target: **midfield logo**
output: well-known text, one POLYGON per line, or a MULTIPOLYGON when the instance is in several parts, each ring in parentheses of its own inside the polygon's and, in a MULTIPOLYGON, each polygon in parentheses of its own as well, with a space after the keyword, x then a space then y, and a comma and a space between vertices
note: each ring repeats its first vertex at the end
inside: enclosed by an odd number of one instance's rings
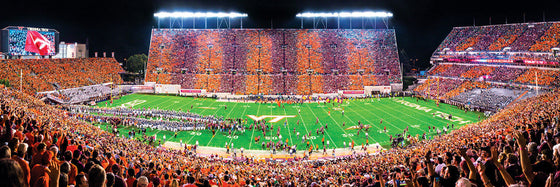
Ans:
POLYGON ((295 115, 265 115, 257 117, 258 116, 250 115, 246 115, 250 118, 256 121, 260 121, 266 118, 275 118, 269 121, 270 122, 277 122, 285 118, 293 118, 297 116, 295 115))
POLYGON ((141 100, 138 99, 122 104, 121 107, 127 108, 136 106, 137 105, 141 104, 146 102, 146 100, 141 100))

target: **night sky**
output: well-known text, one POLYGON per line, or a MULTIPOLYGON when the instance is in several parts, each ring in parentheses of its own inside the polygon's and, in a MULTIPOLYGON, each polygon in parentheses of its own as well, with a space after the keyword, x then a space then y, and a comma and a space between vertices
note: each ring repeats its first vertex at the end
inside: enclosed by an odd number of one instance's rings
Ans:
MULTIPOLYGON (((105 51, 109 54, 114 51, 119 62, 132 54, 143 53, 148 54, 151 27, 157 27, 157 20, 152 16, 154 12, 179 10, 188 11, 234 11, 248 13, 249 17, 244 19, 244 28, 270 28, 272 23, 274 28, 299 28, 300 21, 294 17, 298 12, 309 11, 337 11, 344 10, 348 11, 357 10, 390 11, 395 15, 389 22, 389 28, 396 29, 399 53, 404 51, 409 58, 418 59, 416 66, 421 68, 427 66, 432 53, 454 26, 466 26, 473 25, 473 19, 479 25, 488 25, 491 17, 491 24, 502 24, 506 22, 506 17, 508 23, 522 23, 524 13, 526 22, 539 22, 543 20, 543 12, 547 21, 560 21, 560 1, 502 1, 480 0, 464 1, 446 0, 361 0, 325 1, 283 0, 279 1, 259 0, 185 0, 181 1, 143 0, 125 1, 121 0, 71 1, 64 1, 42 0, 38 1, 20 0, 6 0, 1 3, 2 11, 0 18, 0 27, 11 26, 25 26, 51 28, 60 31, 60 41, 84 43, 89 40, 90 56, 96 51, 101 52, 105 51)), ((408 65, 410 60, 401 58, 401 61, 408 65)), ((311 21, 307 21, 306 27, 311 28, 311 21)), ((358 19, 353 24, 360 23, 358 19)), ((215 21, 210 21, 215 25, 215 21)))

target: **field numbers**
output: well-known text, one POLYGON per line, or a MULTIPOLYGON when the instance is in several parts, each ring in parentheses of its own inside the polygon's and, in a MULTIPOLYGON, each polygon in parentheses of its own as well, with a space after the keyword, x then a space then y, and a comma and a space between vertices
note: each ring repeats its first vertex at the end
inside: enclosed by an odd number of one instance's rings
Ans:
POLYGON ((225 136, 228 138, 233 139, 238 139, 238 136, 236 135, 230 136, 232 135, 227 135, 229 136, 225 136))
POLYGON ((285 118, 293 118, 297 116, 293 115, 265 115, 257 117, 258 116, 250 115, 246 115, 250 118, 256 121, 260 121, 266 118, 275 118, 269 121, 270 122, 274 123, 279 121, 285 118))
POLYGON ((190 135, 196 136, 200 136, 203 134, 200 132, 190 132, 190 135))
POLYGON ((264 138, 267 140, 278 140, 278 137, 270 137, 268 136, 264 138))
POLYGON ((208 109, 213 110, 217 108, 214 107, 197 107, 203 109, 208 109))

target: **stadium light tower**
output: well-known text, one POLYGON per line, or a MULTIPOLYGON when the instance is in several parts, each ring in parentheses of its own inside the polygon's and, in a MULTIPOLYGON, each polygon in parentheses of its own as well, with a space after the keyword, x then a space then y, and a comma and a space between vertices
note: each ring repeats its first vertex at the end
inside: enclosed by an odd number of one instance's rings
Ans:
MULTIPOLYGON (((389 12, 377 11, 379 12, 371 11, 355 11, 351 12, 316 12, 318 13, 310 12, 297 13, 296 17, 301 19, 301 28, 303 28, 303 22, 304 18, 313 18, 313 28, 315 29, 318 24, 322 23, 326 29, 327 25, 327 18, 337 18, 337 28, 340 29, 340 18, 348 18, 350 21, 350 28, 352 28, 352 19, 357 18, 362 18, 362 30, 364 27, 364 19, 366 19, 366 25, 369 19, 370 20, 376 21, 377 18, 381 18, 388 28, 388 19, 394 16, 389 12), (319 23, 316 23, 316 19, 319 19, 319 23)), ((376 23, 373 23, 374 27, 375 27, 376 23)))
POLYGON ((227 17, 232 18, 240 18, 247 17, 248 15, 244 13, 231 12, 227 13, 223 12, 175 12, 157 12, 159 13, 154 13, 154 16, 158 18, 223 18, 227 17))
POLYGON ((226 24, 227 28, 231 28, 231 19, 240 18, 241 22, 241 29, 243 26, 242 22, 244 18, 249 16, 245 13, 231 12, 167 12, 163 11, 165 12, 160 12, 154 13, 154 17, 158 19, 158 28, 160 28, 160 20, 166 18, 170 19, 170 27, 173 27, 173 22, 178 19, 182 20, 180 25, 182 29, 183 25, 183 19, 188 18, 193 19, 193 29, 195 26, 195 19, 200 18, 204 18, 205 22, 205 30, 207 27, 207 22, 208 18, 216 18, 217 28, 220 28, 222 22, 226 24))
POLYGON ((315 17, 337 17, 348 18, 346 17, 353 18, 383 18, 392 17, 393 15, 392 13, 388 12, 377 12, 367 11, 365 12, 344 12, 324 13, 315 13, 309 12, 299 13, 295 16, 298 17, 306 17, 310 18, 315 17))

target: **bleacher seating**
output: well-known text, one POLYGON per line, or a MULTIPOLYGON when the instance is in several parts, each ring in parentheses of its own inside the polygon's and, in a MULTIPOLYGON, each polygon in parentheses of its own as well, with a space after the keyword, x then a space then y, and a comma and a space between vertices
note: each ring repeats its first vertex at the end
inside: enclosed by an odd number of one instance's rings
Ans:
POLYGON ((153 29, 147 68, 146 81, 167 84, 181 84, 183 88, 205 89, 211 92, 225 92, 237 94, 296 94, 331 93, 351 87, 360 90, 365 86, 388 85, 392 83, 400 83, 401 74, 398 59, 394 30, 343 30, 271 29, 223 29, 219 30, 207 29, 202 30, 188 29, 153 29), (359 75, 364 83, 354 84, 348 79, 348 75, 359 75), (215 82, 208 82, 206 78, 209 72, 215 82), (232 70, 237 74, 232 77, 232 70))
POLYGON ((20 87, 20 74, 23 73, 23 83, 22 88, 26 93, 33 94, 37 92, 50 91, 57 89, 62 89, 73 88, 110 82, 120 85, 123 81, 118 73, 124 71, 117 61, 112 58, 85 58, 81 59, 10 59, 0 62, 0 79, 5 79, 9 80, 11 85, 20 87))
MULTIPOLYGON (((133 134, 128 137, 102 130, 96 125, 86 122, 100 119, 110 121, 111 116, 93 118, 88 114, 73 114, 44 103, 36 98, 12 89, 0 88, 0 111, 3 115, 1 127, 6 131, 0 140, 3 145, 1 163, 3 168, 9 168, 14 171, 3 171, 3 181, 9 181, 14 186, 58 186, 60 181, 73 185, 103 186, 114 183, 118 186, 161 186, 224 186, 387 186, 405 182, 412 186, 441 186, 456 186, 497 186, 559 186, 554 174, 559 171, 553 161, 560 159, 556 149, 560 144, 557 139, 560 108, 560 95, 557 90, 524 100, 509 106, 484 121, 459 127, 451 127, 452 132, 431 138, 408 136, 409 145, 372 154, 361 155, 362 150, 354 149, 352 156, 338 156, 330 160, 304 160, 298 155, 280 162, 274 159, 257 159, 249 153, 216 155, 196 154, 198 145, 189 144, 182 150, 173 150, 146 144, 156 138, 133 134), (60 180, 42 181, 45 175, 60 180), (478 172, 473 162, 478 163, 478 172)), ((475 90, 460 97, 465 100, 482 95, 492 95, 500 90, 489 92, 475 90)), ((519 93, 503 93, 502 103, 507 103, 519 93)), ((127 112, 127 110, 85 108, 110 113, 127 112)), ((154 124, 168 124, 177 122, 160 120, 154 124)), ((337 153, 351 148, 337 148, 337 153)), ((319 158, 330 158, 324 154, 319 158)), ((179 112, 182 116, 190 114, 179 112)), ((160 111, 152 109, 150 113, 160 111)), ((320 154, 313 151, 313 156, 320 154)), ((194 120, 201 119, 196 115, 194 120)), ((492 96, 483 98, 496 98, 492 96)))
POLYGON ((558 34, 560 27, 560 22, 541 22, 539 23, 523 23, 499 25, 473 26, 461 27, 455 27, 440 45, 437 49, 436 52, 442 51, 443 49, 448 48, 452 51, 466 51, 469 47, 474 51, 500 51, 505 47, 511 47, 511 51, 550 51, 552 47, 557 47, 559 38, 558 34))
POLYGON ((529 86, 533 86, 536 84, 545 88, 552 89, 559 87, 560 77, 560 70, 556 68, 540 68, 521 66, 504 66, 477 64, 453 63, 441 63, 428 72, 429 78, 424 84, 419 86, 414 89, 417 93, 439 99, 450 100, 454 102, 462 102, 477 103, 477 106, 484 107, 488 107, 484 109, 494 110, 505 107, 508 103, 503 102, 512 101, 516 98, 507 98, 497 93, 491 93, 495 88, 504 89, 512 89, 529 90, 529 86), (477 94, 469 92, 474 89, 478 89, 477 94), (467 91, 469 96, 464 95, 467 91), (486 97, 495 97, 494 99, 486 97))
POLYGON ((424 84, 414 88, 418 93, 425 95, 455 102, 471 103, 494 110, 504 107, 516 98, 502 96, 498 93, 491 93, 498 89, 514 89, 527 90, 536 85, 546 90, 557 88, 560 84, 560 72, 559 65, 560 59, 554 50, 560 45, 560 22, 541 22, 539 23, 526 23, 482 26, 455 27, 438 47, 432 56, 431 60, 436 66, 428 72, 429 79, 424 84), (476 89, 476 94, 471 90, 476 89), (454 89, 447 89, 454 86, 454 89))
POLYGON ((560 71, 556 70, 539 69, 535 68, 531 68, 524 73, 519 76, 515 81, 515 82, 531 84, 533 85, 536 84, 540 85, 557 86, 559 85, 558 81, 560 81, 560 71))

